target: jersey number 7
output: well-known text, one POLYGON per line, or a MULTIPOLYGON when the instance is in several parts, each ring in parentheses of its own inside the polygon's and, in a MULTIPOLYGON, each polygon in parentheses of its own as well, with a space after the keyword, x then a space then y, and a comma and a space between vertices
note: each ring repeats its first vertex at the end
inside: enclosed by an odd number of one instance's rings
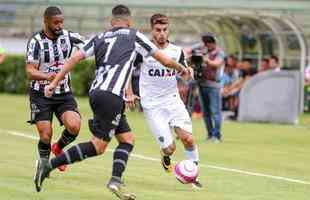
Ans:
POLYGON ((105 39, 105 43, 109 44, 108 45, 107 51, 105 55, 104 62, 105 63, 107 62, 112 48, 114 44, 117 39, 117 37, 112 37, 114 38, 107 38, 105 39))

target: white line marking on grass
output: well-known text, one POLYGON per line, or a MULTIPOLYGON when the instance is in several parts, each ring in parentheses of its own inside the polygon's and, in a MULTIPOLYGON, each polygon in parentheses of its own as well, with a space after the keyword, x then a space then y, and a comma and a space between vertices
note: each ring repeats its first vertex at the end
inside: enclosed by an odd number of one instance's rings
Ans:
MULTIPOLYGON (((251 176, 264 177, 273 179, 277 180, 281 180, 283 181, 297 183, 306 185, 310 185, 310 182, 302 180, 295 179, 284 177, 271 175, 260 173, 253 172, 236 169, 231 168, 223 167, 212 165, 200 164, 200 167, 209 168, 223 171, 249 175, 251 176)), ((26 138, 34 140, 38 140, 39 138, 30 134, 27 134, 15 131, 6 130, 0 129, 0 132, 3 132, 12 135, 26 138)), ((144 160, 154 161, 158 162, 161 160, 160 159, 149 157, 137 154, 131 154, 132 157, 144 160)), ((106 151, 113 152, 113 150, 111 149, 109 149, 106 151)))

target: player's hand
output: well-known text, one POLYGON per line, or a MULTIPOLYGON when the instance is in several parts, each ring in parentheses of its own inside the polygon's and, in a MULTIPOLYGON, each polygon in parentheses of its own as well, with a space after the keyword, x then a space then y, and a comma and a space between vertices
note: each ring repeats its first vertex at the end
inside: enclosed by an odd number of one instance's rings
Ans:
POLYGON ((184 72, 180 74, 183 79, 187 81, 188 80, 194 79, 193 78, 193 69, 189 67, 187 67, 184 71, 184 72))
POLYGON ((45 89, 44 93, 46 97, 51 97, 53 94, 55 90, 56 87, 57 86, 52 83, 48 85, 45 87, 45 89))
POLYGON ((130 93, 128 94, 127 92, 126 97, 126 101, 125 99, 126 105, 126 107, 131 108, 131 109, 135 107, 135 101, 136 99, 140 99, 138 96, 132 93, 130 93))
POLYGON ((45 78, 49 81, 52 81, 56 76, 57 74, 54 72, 49 73, 47 74, 47 78, 45 78))

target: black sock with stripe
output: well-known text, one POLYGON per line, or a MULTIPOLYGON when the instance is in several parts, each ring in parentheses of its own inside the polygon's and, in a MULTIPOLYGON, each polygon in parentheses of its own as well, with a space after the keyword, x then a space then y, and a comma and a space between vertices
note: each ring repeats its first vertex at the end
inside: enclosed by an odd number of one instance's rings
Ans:
POLYGON ((97 155, 97 153, 95 147, 92 142, 87 142, 83 143, 80 143, 71 147, 66 151, 62 154, 52 159, 51 159, 50 163, 52 168, 54 169, 62 165, 69 164, 80 161, 84 160, 84 159, 92 157, 97 155))
POLYGON ((50 154, 51 150, 51 145, 50 143, 48 144, 45 143, 40 140, 39 139, 38 146, 38 151, 40 158, 45 158, 49 159, 50 154))
POLYGON ((113 163, 112 178, 116 181, 121 182, 121 179, 122 175, 126 168, 129 155, 133 149, 133 145, 128 143, 120 143, 117 147, 114 152, 113 159, 113 163))
POLYGON ((77 135, 75 135, 71 133, 66 129, 62 132, 62 134, 57 143, 58 143, 59 148, 62 149, 66 146, 71 143, 76 139, 77 135))

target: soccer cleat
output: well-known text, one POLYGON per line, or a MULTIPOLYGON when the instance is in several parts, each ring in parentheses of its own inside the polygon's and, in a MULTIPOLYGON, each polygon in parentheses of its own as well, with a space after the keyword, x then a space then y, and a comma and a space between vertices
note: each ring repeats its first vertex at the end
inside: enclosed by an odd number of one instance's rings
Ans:
MULTIPOLYGON (((54 143, 51 148, 52 153, 56 156, 57 156, 63 153, 63 150, 60 148, 59 147, 57 143, 54 143)), ((67 166, 68 165, 61 165, 63 166, 59 166, 58 169, 59 171, 64 172, 66 170, 67 166)))
POLYGON ((172 166, 170 157, 166 155, 163 155, 163 153, 161 153, 161 161, 162 167, 163 167, 165 171, 169 173, 173 171, 173 166, 172 166))
POLYGON ((34 178, 34 181, 37 193, 38 192, 40 192, 42 187, 42 182, 43 184, 44 179, 48 177, 50 173, 51 169, 51 167, 49 165, 49 160, 45 158, 41 158, 41 159, 36 161, 36 170, 34 178))
POLYGON ((135 200, 136 198, 136 196, 132 193, 129 192, 126 187, 124 183, 122 183, 115 181, 112 178, 107 185, 107 188, 119 198, 119 199, 124 200, 135 200))
POLYGON ((192 188, 200 190, 204 188, 203 187, 202 185, 198 180, 197 178, 192 184, 192 188))

